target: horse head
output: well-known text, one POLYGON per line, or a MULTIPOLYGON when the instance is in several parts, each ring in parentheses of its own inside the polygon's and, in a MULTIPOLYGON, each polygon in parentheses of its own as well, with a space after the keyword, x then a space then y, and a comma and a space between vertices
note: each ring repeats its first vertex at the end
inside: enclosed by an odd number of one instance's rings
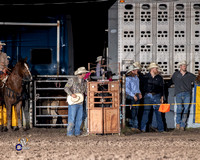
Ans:
POLYGON ((32 80, 32 76, 27 63, 27 58, 23 59, 22 59, 18 62, 20 67, 18 71, 19 71, 19 73, 25 82, 26 81, 31 81, 32 80))

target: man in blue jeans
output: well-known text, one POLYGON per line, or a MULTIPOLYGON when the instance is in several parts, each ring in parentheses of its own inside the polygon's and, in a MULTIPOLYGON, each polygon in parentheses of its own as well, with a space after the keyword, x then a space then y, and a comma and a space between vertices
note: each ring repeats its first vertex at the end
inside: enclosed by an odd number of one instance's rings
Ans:
POLYGON ((175 86, 175 97, 177 109, 176 112, 176 130, 179 130, 184 131, 186 126, 187 119, 189 110, 189 103, 191 102, 192 86, 194 83, 196 79, 196 76, 193 74, 187 71, 187 62, 185 61, 181 62, 179 62, 178 66, 180 69, 180 70, 175 72, 172 76, 171 81, 169 84, 169 86, 172 84, 176 85, 175 86))
POLYGON ((161 75, 159 75, 159 66, 155 63, 151 63, 148 68, 149 72, 144 76, 143 80, 144 87, 143 85, 144 95, 144 109, 141 124, 141 130, 142 132, 146 132, 146 126, 149 120, 149 115, 152 108, 152 106, 156 117, 158 130, 159 132, 163 132, 164 131, 164 127, 161 115, 161 112, 158 111, 160 105, 158 104, 163 103, 163 90, 164 86, 163 83, 163 79, 161 75))
POLYGON ((136 132, 140 132, 140 130, 138 128, 138 112, 139 106, 136 105, 140 103, 140 98, 141 100, 142 96, 140 89, 139 83, 139 79, 137 75, 139 68, 136 67, 136 66, 130 65, 127 71, 126 84, 126 97, 129 101, 130 100, 132 106, 131 107, 131 119, 132 125, 131 127, 132 131, 136 132))
POLYGON ((82 98, 82 100, 83 101, 79 101, 81 98, 79 97, 77 97, 77 93, 84 95, 86 92, 86 82, 84 79, 85 76, 88 71, 84 68, 86 67, 79 67, 75 72, 76 77, 70 78, 68 80, 64 88, 64 91, 70 96, 75 99, 77 98, 77 102, 70 105, 68 105, 68 123, 67 132, 67 136, 74 136, 72 135, 79 136, 80 134, 80 128, 82 123, 83 117, 83 102, 84 98, 82 98))

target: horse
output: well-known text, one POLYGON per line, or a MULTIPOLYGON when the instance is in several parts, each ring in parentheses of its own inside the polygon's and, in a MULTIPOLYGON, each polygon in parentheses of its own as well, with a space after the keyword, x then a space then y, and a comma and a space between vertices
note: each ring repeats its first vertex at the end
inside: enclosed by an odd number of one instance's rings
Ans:
POLYGON ((6 107, 7 113, 7 127, 5 126, 3 130, 3 131, 7 131, 11 130, 11 120, 12 106, 15 105, 17 113, 18 121, 18 128, 17 127, 13 129, 15 130, 20 129, 18 130, 23 130, 22 125, 22 123, 20 117, 20 111, 22 104, 22 100, 23 82, 26 81, 30 81, 32 80, 32 76, 29 69, 27 62, 27 58, 19 60, 12 70, 12 71, 7 80, 5 83, 3 90, 3 96, 6 107))

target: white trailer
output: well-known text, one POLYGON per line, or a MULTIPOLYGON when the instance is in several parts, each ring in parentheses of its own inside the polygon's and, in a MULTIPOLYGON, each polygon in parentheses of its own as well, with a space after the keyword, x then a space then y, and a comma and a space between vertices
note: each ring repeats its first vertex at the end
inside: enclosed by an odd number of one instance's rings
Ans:
MULTIPOLYGON (((177 66, 178 62, 186 60, 189 65, 187 70, 197 75, 200 65, 200 0, 117 0, 109 10, 108 21, 108 58, 107 62, 110 70, 117 74, 122 71, 126 71, 127 67, 134 62, 137 61, 142 64, 142 72, 146 74, 148 65, 152 62, 158 63, 162 70, 162 74, 165 79, 169 79, 174 72, 179 69, 177 66)), ((171 105, 171 112, 166 113, 166 120, 168 128, 174 128, 175 124, 174 117, 176 110, 176 106, 171 105)), ((188 127, 200 127, 200 124, 193 123, 194 114, 193 103, 190 109, 190 114, 188 122, 188 127)), ((174 105, 174 88, 170 88, 169 91, 168 102, 174 105)))
POLYGON ((171 76, 175 70, 176 72, 178 62, 185 60, 189 63, 188 70, 196 75, 200 66, 200 0, 118 0, 109 10, 109 26, 108 33, 109 37, 108 48, 108 64, 114 73, 118 73, 118 71, 125 71, 128 65, 138 60, 142 65, 144 74, 148 65, 152 62, 157 62, 162 69, 164 76, 171 76))

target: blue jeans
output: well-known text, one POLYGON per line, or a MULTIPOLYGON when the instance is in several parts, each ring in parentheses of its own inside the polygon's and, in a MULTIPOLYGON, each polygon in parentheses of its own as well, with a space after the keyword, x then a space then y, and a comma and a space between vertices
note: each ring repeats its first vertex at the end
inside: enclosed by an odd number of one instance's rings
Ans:
MULTIPOLYGON (((160 132, 164 131, 164 127, 162 119, 161 112, 158 111, 159 107, 159 105, 149 105, 147 106, 145 105, 144 108, 141 124, 141 129, 142 131, 146 131, 146 125, 149 120, 149 114, 152 107, 153 106, 153 107, 155 114, 155 115, 157 122, 158 131, 160 132)), ((159 94, 151 95, 153 94, 147 93, 149 94, 145 94, 144 99, 144 104, 154 104, 160 104, 161 95, 159 94)))
POLYGON ((86 96, 84 101, 83 108, 83 120, 85 129, 89 128, 86 126, 88 126, 87 123, 87 96, 86 96))
POLYGON ((67 135, 70 136, 74 135, 76 136, 80 135, 80 128, 82 123, 83 111, 83 105, 77 104, 73 105, 69 105, 68 108, 68 120, 67 135))
POLYGON ((153 112, 152 118, 151 127, 156 128, 157 128, 157 122, 155 112, 153 112))
POLYGON ((180 127, 185 127, 186 125, 187 118, 189 110, 189 106, 190 106, 189 104, 191 100, 191 96, 190 92, 182 92, 176 95, 177 110, 176 111, 176 124, 180 124, 180 127), (186 103, 187 104, 182 104, 182 103, 186 103))
MULTIPOLYGON (((138 128, 138 114, 139 106, 131 106, 131 124, 130 122, 131 128, 138 128)), ((127 99, 130 99, 131 103, 131 105, 138 104, 140 103, 139 98, 139 96, 137 96, 138 100, 136 102, 135 99, 132 97, 127 95, 127 99)))

